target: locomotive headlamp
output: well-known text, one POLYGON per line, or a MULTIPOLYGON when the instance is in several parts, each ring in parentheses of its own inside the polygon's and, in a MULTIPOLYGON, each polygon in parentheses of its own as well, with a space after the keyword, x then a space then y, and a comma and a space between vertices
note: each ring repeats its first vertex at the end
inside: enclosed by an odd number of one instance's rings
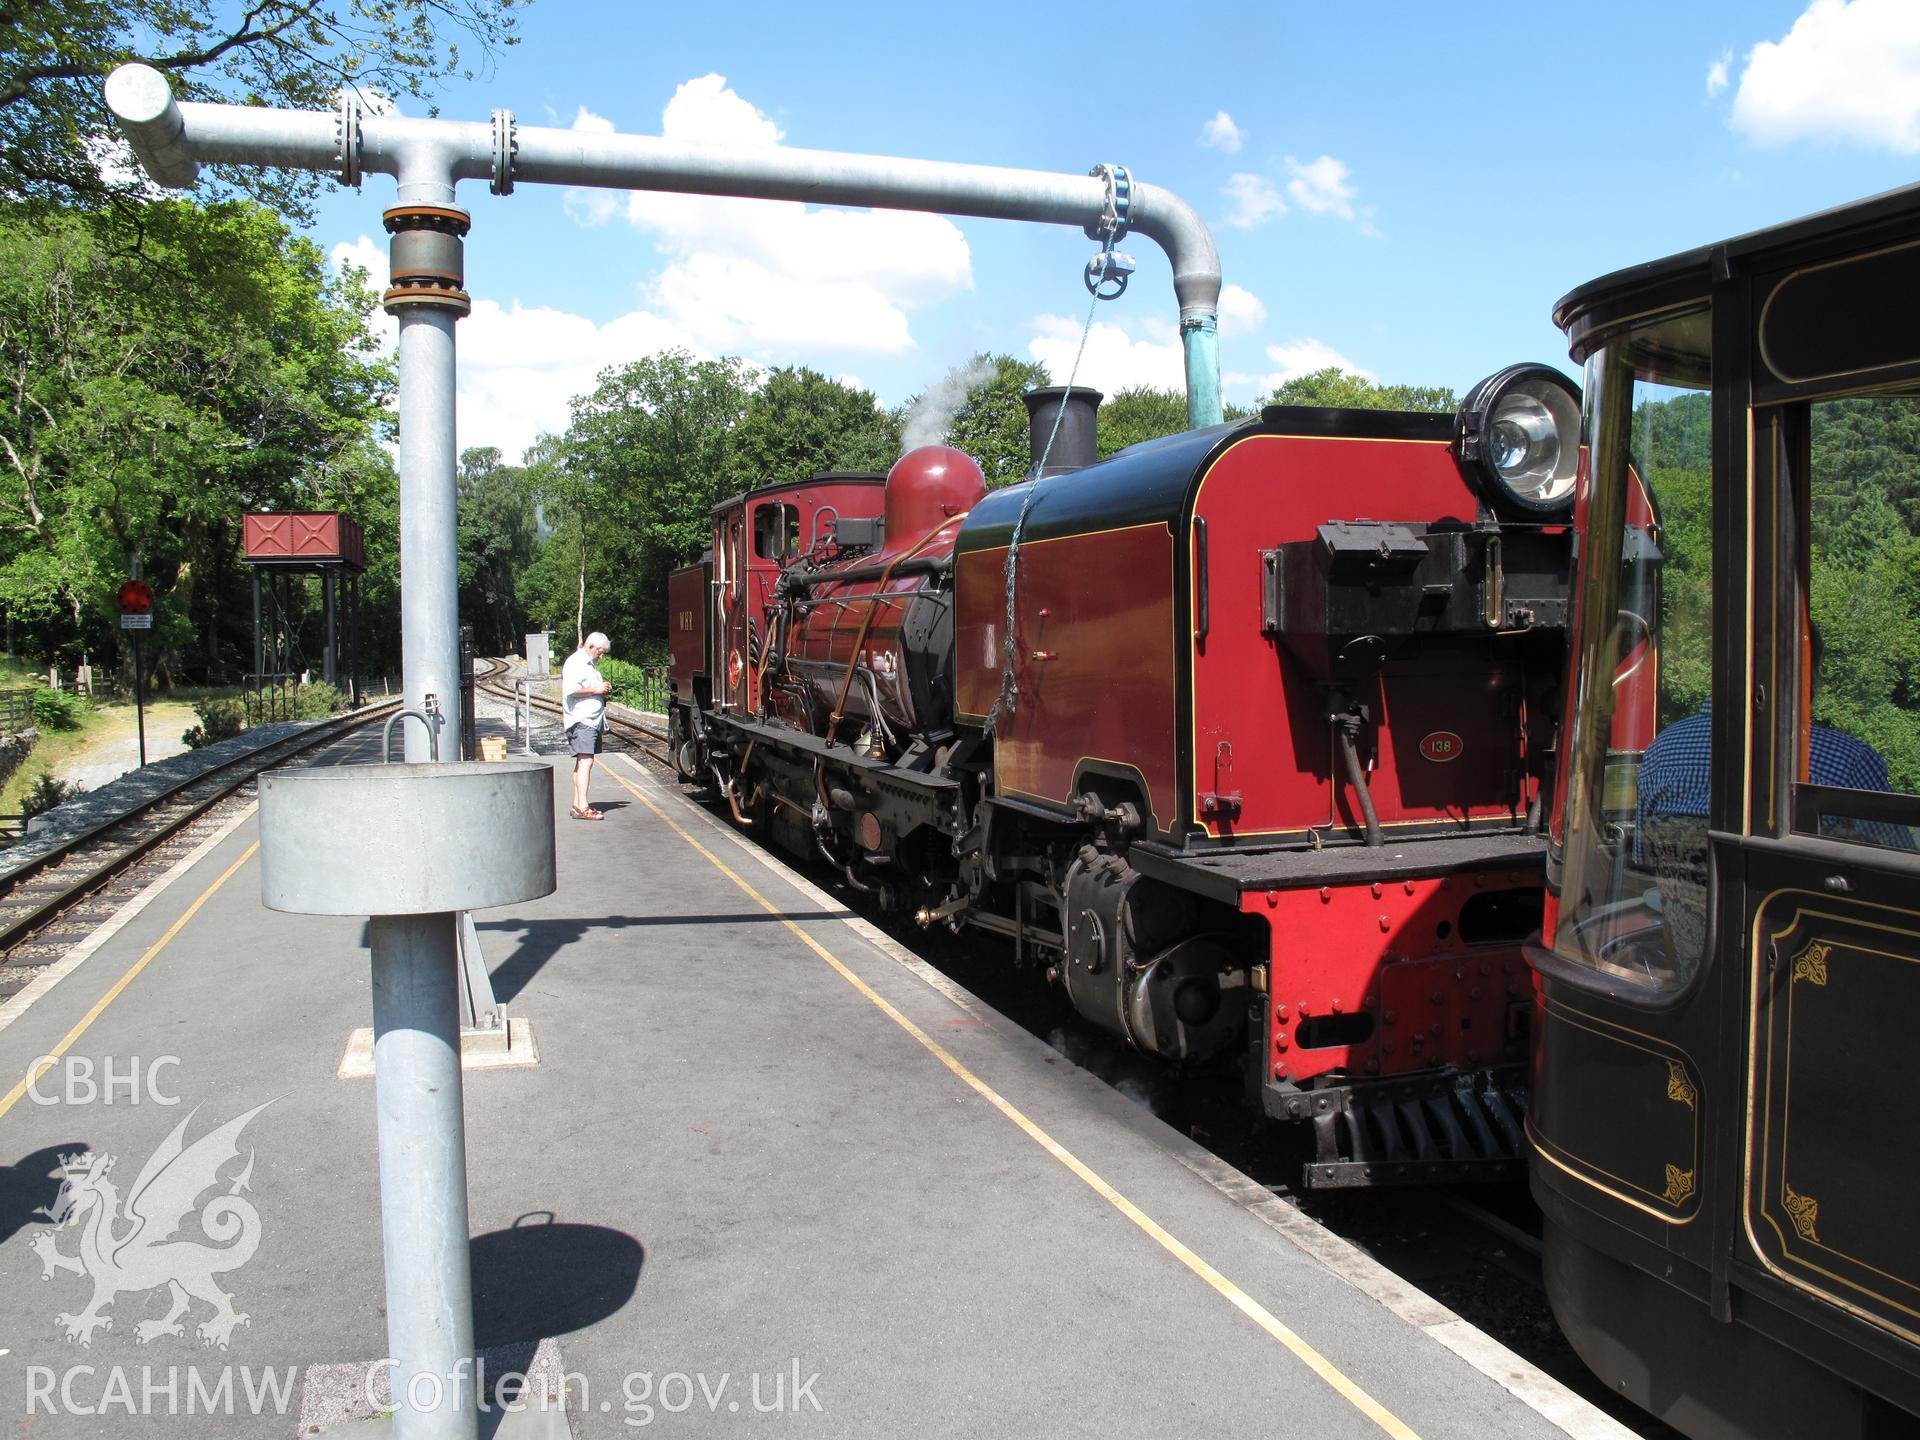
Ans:
POLYGON ((1456 419, 1461 459, 1477 461, 1490 484, 1491 497, 1532 513, 1563 512, 1571 503, 1578 458, 1580 399, 1578 389, 1564 375, 1548 366, 1527 363, 1503 370, 1476 385, 1466 398, 1456 419))

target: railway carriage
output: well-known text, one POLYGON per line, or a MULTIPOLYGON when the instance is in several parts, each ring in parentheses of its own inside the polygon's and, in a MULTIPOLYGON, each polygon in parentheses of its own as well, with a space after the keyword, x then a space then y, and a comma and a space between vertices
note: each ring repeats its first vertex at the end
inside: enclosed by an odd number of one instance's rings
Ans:
POLYGON ((1610 1384, 1692 1437, 1893 1436, 1920 1433, 1920 1228, 1911 1212, 1920 1106, 1907 1058, 1920 1007, 1920 746, 1915 746, 1920 612, 1920 187, 1610 275, 1571 293, 1555 311, 1586 371, 1585 445, 1566 734, 1553 822, 1544 938, 1530 950, 1538 975, 1531 1114, 1532 1186, 1545 1216, 1545 1271, 1556 1315, 1582 1357, 1610 1384), (1622 715, 1622 676, 1656 677, 1655 727, 1622 715))
POLYGON ((1016 959, 1041 965, 1079 1012, 1138 1048, 1182 1066, 1239 1066, 1252 1106, 1313 1135, 1305 1183, 1330 1187, 1491 1176, 1517 1168, 1531 988, 1520 941, 1538 926, 1565 631, 1578 392, 1558 371, 1517 365, 1479 385, 1457 415, 1272 408, 1255 420, 1156 439, 1094 463, 1094 395, 1053 391, 1032 396, 1036 461, 1062 405, 1069 451, 1039 479, 989 492, 970 458, 939 446, 909 452, 887 475, 876 515, 821 531, 770 573, 729 562, 774 491, 753 492, 715 510, 710 647, 729 667, 701 704, 693 675, 675 675, 687 771, 711 774, 738 820, 928 925, 968 926, 1005 937, 1016 959))

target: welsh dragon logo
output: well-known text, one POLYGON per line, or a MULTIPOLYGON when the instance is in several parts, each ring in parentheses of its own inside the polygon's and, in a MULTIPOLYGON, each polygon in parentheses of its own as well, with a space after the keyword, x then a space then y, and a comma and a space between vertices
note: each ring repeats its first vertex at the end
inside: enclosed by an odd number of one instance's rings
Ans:
POLYGON ((94 1293, 84 1311, 55 1317, 67 1340, 90 1346, 95 1330, 112 1330, 113 1319, 105 1312, 118 1296, 167 1287, 171 1301, 165 1316, 138 1321, 134 1332, 141 1343, 184 1334, 183 1320, 195 1299, 213 1307, 214 1314, 196 1327, 202 1343, 227 1348, 234 1328, 247 1322, 215 1277, 244 1265, 257 1250, 261 1227, 255 1206, 241 1194, 249 1185, 254 1159, 250 1149, 244 1167, 228 1181, 226 1191, 198 1204, 203 1193, 221 1183, 220 1171, 239 1156, 238 1136, 266 1105, 262 1104, 188 1144, 184 1137, 197 1109, 180 1121, 141 1169, 124 1200, 110 1178, 116 1157, 82 1152, 60 1157, 61 1188, 52 1206, 39 1209, 53 1225, 37 1234, 31 1246, 43 1265, 43 1281, 64 1270, 92 1280, 94 1293), (212 1243, 172 1238, 196 1212, 200 1228, 212 1243), (58 1250, 57 1236, 78 1227, 79 1251, 70 1256, 58 1250))

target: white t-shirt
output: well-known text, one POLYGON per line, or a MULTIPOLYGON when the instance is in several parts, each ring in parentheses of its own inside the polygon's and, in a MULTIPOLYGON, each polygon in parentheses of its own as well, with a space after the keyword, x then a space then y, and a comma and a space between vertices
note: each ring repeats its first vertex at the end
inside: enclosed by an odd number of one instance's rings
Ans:
POLYGON ((600 695, 581 696, 575 693, 584 687, 599 687, 603 682, 602 675, 583 647, 572 654, 564 662, 562 674, 563 708, 565 725, 584 723, 597 729, 605 727, 605 698, 600 695))

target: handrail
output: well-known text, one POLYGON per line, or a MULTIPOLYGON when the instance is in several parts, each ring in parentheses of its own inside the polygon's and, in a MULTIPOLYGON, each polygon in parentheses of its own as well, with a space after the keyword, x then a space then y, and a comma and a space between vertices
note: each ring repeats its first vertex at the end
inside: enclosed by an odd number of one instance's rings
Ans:
POLYGON ((430 763, 437 763, 439 759, 438 732, 429 713, 410 709, 402 709, 389 717, 384 726, 382 747, 383 763, 393 764, 391 752, 392 731, 395 724, 407 718, 418 719, 428 730, 430 763))

